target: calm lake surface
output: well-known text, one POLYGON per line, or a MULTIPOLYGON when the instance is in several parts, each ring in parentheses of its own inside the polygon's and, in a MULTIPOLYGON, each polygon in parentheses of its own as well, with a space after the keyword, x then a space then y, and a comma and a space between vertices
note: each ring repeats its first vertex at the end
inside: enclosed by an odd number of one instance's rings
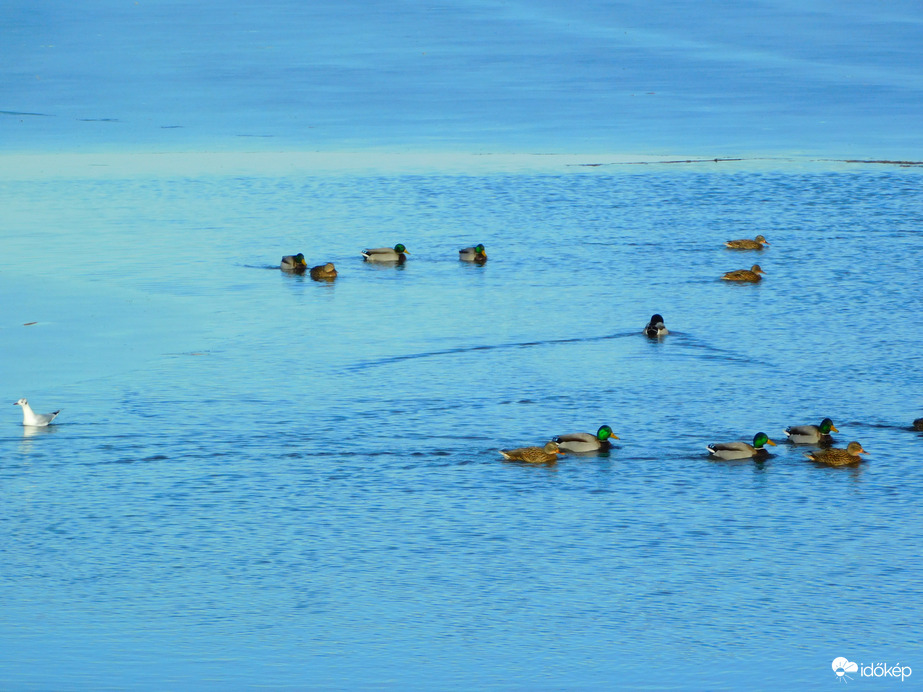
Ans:
MULTIPOLYGON (((26 9, 7 3, 11 29, 3 50, 19 65, 6 73, 0 146, 0 387, 9 404, 26 396, 37 412, 63 409, 53 427, 28 429, 10 404, 0 426, 0 687, 7 689, 826 689, 836 684, 832 659, 923 668, 922 435, 909 427, 923 412, 921 166, 844 163, 844 159, 921 159, 920 11, 908 2, 873 15, 851 7, 709 3, 716 19, 692 34, 689 7, 671 3, 651 17, 633 3, 412 5, 240 4, 228 11, 90 2, 84 12, 50 1, 26 9), (566 456, 549 467, 504 462, 498 449, 544 443, 555 434, 595 430, 605 422, 621 438, 607 454, 566 456), (870 454, 856 467, 822 468, 782 441, 787 425, 818 423, 827 415, 839 427, 838 447, 858 439, 870 454), (780 443, 764 463, 711 461, 707 443, 751 439, 760 430, 780 443), (333 261, 341 276, 331 284, 278 271, 280 257, 300 251, 311 265, 333 261), (360 250, 401 242, 411 253, 403 267, 364 264, 360 250), (757 262, 767 274, 758 285, 729 285, 720 275, 757 262), (762 233, 772 244, 759 253, 726 250, 723 241, 762 233), (482 267, 457 261, 458 249, 484 242, 490 260, 482 267), (633 91, 669 94, 663 106, 628 109, 633 91), (653 342, 640 331, 655 311, 672 332, 653 342), (603 79, 616 65, 633 75, 623 91, 603 79), (417 65, 423 52, 439 60, 435 71, 417 65)), ((913 687, 913 682, 859 680, 860 686, 913 687)))

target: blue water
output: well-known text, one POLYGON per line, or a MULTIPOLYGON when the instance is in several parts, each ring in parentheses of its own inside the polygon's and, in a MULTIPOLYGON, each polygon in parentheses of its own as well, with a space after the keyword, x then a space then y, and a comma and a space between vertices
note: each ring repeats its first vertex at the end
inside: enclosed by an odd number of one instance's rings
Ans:
POLYGON ((6 5, 1 133, 0 386, 10 404, 25 395, 39 412, 63 409, 53 427, 29 430, 11 405, 0 427, 0 687, 7 689, 742 689, 822 689, 836 684, 832 659, 921 666, 921 435, 908 426, 923 415, 919 276, 923 201, 920 166, 845 163, 844 159, 920 159, 919 10, 908 2, 872 12, 855 6, 712 3, 703 7, 578 4, 534 4, 203 5, 194 10, 169 4, 6 5), (783 443, 765 463, 710 461, 704 446, 818 421, 825 416, 870 452, 856 468, 820 468, 783 443), (605 421, 622 438, 611 452, 536 467, 502 461, 498 448, 542 443, 554 434, 594 430, 605 421), (333 260, 341 275, 331 285, 278 271, 281 256, 302 251, 311 265, 333 260), (412 253, 403 267, 363 264, 359 250, 402 242, 412 253), (757 261, 767 273, 760 285, 728 285, 719 276, 757 261), (723 241, 760 233, 772 243, 761 254, 726 251, 723 241), (639 333, 653 312, 662 313, 672 333, 657 343, 639 333), (457 249, 482 241, 488 250, 484 267, 458 262, 457 249), (625 67, 626 89, 610 89, 606 78, 625 67), (743 161, 661 163, 722 156, 743 161), (619 107, 660 95, 659 106, 619 107))

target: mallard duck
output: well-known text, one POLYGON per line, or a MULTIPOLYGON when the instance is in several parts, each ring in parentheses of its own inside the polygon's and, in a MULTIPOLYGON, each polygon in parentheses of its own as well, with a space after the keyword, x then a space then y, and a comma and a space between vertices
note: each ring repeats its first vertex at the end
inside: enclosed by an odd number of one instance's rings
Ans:
POLYGON ((861 461, 860 454, 867 453, 863 448, 860 443, 856 441, 852 441, 848 445, 846 449, 838 448, 834 448, 805 452, 804 456, 813 461, 827 464, 833 466, 842 466, 857 463, 861 461))
POLYGON ((485 262, 487 259, 486 251, 483 244, 475 245, 477 246, 465 248, 459 251, 459 259, 463 261, 472 262, 485 262))
POLYGON ((13 404, 18 405, 22 407, 23 417, 23 426, 42 427, 48 426, 57 416, 60 412, 60 410, 47 414, 35 414, 28 403, 27 399, 22 398, 13 404))
POLYGON ((923 418, 918 418, 913 421, 913 426, 914 430, 921 431, 923 431, 923 418))
POLYGON ((763 235, 758 235, 753 239, 745 239, 726 241, 725 246, 731 249, 744 250, 762 250, 765 245, 770 245, 763 235))
POLYGON ((830 418, 825 418, 818 426, 812 425, 790 426, 783 431, 790 441, 797 444, 817 444, 823 442, 830 442, 830 432, 839 432, 830 418))
POLYGON ((766 273, 756 263, 748 270, 736 270, 725 273, 722 277, 722 280, 742 282, 753 282, 755 283, 761 281, 761 275, 766 273))
POLYGON ((534 463, 547 463, 557 461, 557 456, 563 453, 554 441, 548 443, 543 447, 530 447, 502 450, 499 451, 506 459, 534 463))
POLYGON ((776 447, 776 443, 769 438, 765 433, 759 432, 754 436, 752 445, 742 442, 718 443, 714 443, 707 446, 708 451, 716 457, 727 460, 741 459, 764 456, 769 453, 764 448, 765 443, 776 447))
POLYGON ((336 278, 338 274, 333 263, 328 262, 326 264, 313 267, 310 270, 310 278, 317 280, 332 280, 336 278))
POLYGON ((399 243, 393 248, 379 248, 365 249, 361 253, 366 261, 379 262, 392 262, 403 263, 406 259, 406 254, 411 254, 406 249, 404 245, 399 243))
POLYGON ((654 314, 651 318, 649 323, 644 327, 644 332, 648 337, 655 338, 661 337, 669 333, 666 327, 665 328, 663 317, 659 314, 654 314))
POLYGON ((611 445, 610 440, 619 440, 618 436, 614 435, 610 426, 604 424, 598 430, 595 436, 589 433, 576 433, 557 436, 552 440, 562 452, 578 453, 593 452, 610 449, 611 445))
POLYGON ((297 255, 284 256, 281 261, 280 267, 283 271, 296 272, 300 273, 305 271, 307 267, 305 259, 302 253, 298 253, 297 255))

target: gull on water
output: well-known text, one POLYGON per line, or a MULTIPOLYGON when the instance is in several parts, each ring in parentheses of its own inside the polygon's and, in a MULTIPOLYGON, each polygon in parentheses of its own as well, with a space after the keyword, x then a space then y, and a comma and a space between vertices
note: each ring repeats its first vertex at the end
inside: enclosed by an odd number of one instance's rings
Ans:
POLYGON ((27 399, 23 398, 13 404, 22 406, 23 414, 23 426, 43 427, 50 424, 60 412, 59 410, 49 414, 35 414, 28 403, 27 399))

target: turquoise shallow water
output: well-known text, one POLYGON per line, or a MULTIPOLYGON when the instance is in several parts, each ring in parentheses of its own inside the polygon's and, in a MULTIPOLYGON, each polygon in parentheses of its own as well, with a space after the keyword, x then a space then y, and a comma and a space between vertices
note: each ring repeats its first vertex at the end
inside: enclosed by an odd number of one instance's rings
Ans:
POLYGON ((344 687, 658 688, 821 687, 833 683, 832 658, 912 664, 920 657, 920 435, 907 428, 921 414, 917 235, 923 210, 915 168, 776 170, 564 166, 536 171, 219 175, 107 175, 3 182, 6 215, 0 372, 9 403, 27 395, 39 411, 63 408, 57 425, 37 432, 21 428, 18 409, 9 407, 0 443, 3 608, 0 665, 7 688, 344 687), (871 452, 858 468, 821 469, 784 444, 765 463, 709 461, 704 445, 765 431, 778 440, 785 427, 825 417, 871 452), (498 448, 543 442, 552 434, 595 429, 606 421, 622 439, 611 452, 535 468, 501 461, 498 448), (334 260, 341 277, 324 285, 272 268, 283 254, 301 250, 311 264, 334 260), (364 265, 359 249, 398 242, 412 252, 403 268, 364 265), (760 285, 727 285, 717 277, 757 260, 768 273, 760 285), (722 242, 759 231, 773 244, 760 254, 726 251, 722 242), (656 310, 673 332, 661 342, 648 341, 639 330, 656 310), (457 262, 456 249, 480 241, 488 247, 485 267, 457 262))

